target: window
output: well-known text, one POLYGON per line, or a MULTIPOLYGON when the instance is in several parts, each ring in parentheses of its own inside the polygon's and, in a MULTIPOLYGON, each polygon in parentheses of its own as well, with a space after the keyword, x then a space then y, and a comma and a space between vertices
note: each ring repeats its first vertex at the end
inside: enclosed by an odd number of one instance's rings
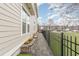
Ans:
POLYGON ((26 33, 26 23, 24 22, 22 22, 22 32, 23 34, 26 33))
POLYGON ((30 31, 30 27, 28 23, 27 25, 27 31, 29 34, 30 31))
POLYGON ((21 14, 22 14, 21 18, 22 16, 22 34, 25 34, 26 32, 26 14, 24 10, 23 9, 21 14))
POLYGON ((30 32, 30 28, 29 30, 30 26, 29 21, 29 16, 25 11, 23 8, 21 13, 22 25, 22 32, 20 33, 25 34, 26 34, 30 32))

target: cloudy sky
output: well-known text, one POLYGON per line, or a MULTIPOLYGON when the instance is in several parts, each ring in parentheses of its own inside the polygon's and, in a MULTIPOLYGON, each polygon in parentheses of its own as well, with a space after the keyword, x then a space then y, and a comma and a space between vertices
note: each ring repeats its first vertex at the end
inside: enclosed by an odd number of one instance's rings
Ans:
POLYGON ((42 4, 37 4, 39 5, 38 8, 39 6, 38 10, 39 14, 38 12, 39 16, 38 20, 39 18, 39 23, 42 24, 47 24, 48 23, 48 19, 50 19, 51 18, 54 23, 58 22, 59 20, 58 19, 60 18, 58 14, 56 13, 58 12, 56 8, 55 10, 55 6, 58 7, 62 4, 54 5, 56 4, 51 5, 53 4, 48 4, 44 3, 42 4), (52 10, 50 9, 53 8, 52 10), (54 9, 54 10, 53 11, 53 9, 54 9))
MULTIPOLYGON (((78 16, 74 18, 76 18, 79 17, 79 4, 70 4, 72 3, 68 4, 64 3, 65 4, 58 3, 60 4, 55 3, 51 4, 43 3, 39 4, 38 5, 38 10, 39 14, 38 12, 39 17, 38 18, 40 26, 42 24, 47 24, 48 20, 48 19, 52 19, 52 20, 56 26, 57 25, 65 24, 65 22, 66 22, 64 18, 60 16, 62 15, 59 15, 65 13, 66 10, 68 14, 67 17, 69 14, 69 18, 70 17, 78 16), (74 12, 73 13, 73 11, 74 11, 74 12)), ((73 19, 73 18, 72 17, 72 19, 73 19)), ((78 19, 77 18, 77 20, 78 20, 78 19)))
POLYGON ((39 17, 38 20, 39 18, 39 23, 42 24, 47 22, 48 12, 49 12, 48 7, 49 7, 48 4, 39 4, 38 12, 40 13, 38 13, 39 17))

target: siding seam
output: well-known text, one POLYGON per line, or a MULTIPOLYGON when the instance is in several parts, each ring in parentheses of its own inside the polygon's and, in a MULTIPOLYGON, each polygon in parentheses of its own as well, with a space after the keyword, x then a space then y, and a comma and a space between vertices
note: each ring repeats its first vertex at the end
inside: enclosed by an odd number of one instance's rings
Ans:
POLYGON ((0 19, 1 20, 3 21, 12 23, 20 25, 20 23, 16 23, 8 20, 2 19, 0 19))
POLYGON ((17 18, 18 16, 15 14, 2 7, 0 5, 0 8, 4 9, 3 10, 8 12, 13 15, 17 18))
POLYGON ((0 14, 11 18, 19 22, 22 22, 17 19, 13 17, 7 15, 0 12, 0 14))
POLYGON ((5 4, 6 6, 17 13, 17 16, 19 14, 18 11, 15 10, 9 6, 10 5, 5 4))
POLYGON ((20 34, 22 33, 17 33, 19 34, 15 34, 4 36, 0 37, 1 38, 9 37, 10 35, 10 37, 13 36, 20 34))

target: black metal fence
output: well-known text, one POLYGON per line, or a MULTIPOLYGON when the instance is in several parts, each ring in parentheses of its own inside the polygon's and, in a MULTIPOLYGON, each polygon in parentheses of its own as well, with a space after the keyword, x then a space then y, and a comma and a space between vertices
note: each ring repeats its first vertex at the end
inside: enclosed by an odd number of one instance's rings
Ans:
POLYGON ((76 35, 72 40, 72 36, 68 36, 67 34, 67 36, 63 34, 65 33, 61 33, 61 49, 62 47, 61 53, 62 57, 63 55, 70 56, 75 56, 79 55, 79 51, 77 51, 77 47, 79 47, 79 44, 76 42, 78 41, 76 35), (73 41, 73 39, 74 39, 74 40, 73 41), (66 52, 65 53, 65 51, 66 51, 66 52), (73 55, 73 53, 74 53, 74 54, 73 55))
POLYGON ((74 39, 72 36, 65 35, 64 33, 61 33, 58 35, 54 33, 55 34, 51 34, 51 32, 49 31, 44 31, 42 32, 48 43, 51 49, 55 56, 57 55, 58 56, 78 56, 79 54, 79 49, 78 51, 79 44, 77 42, 77 37, 75 35, 74 39))

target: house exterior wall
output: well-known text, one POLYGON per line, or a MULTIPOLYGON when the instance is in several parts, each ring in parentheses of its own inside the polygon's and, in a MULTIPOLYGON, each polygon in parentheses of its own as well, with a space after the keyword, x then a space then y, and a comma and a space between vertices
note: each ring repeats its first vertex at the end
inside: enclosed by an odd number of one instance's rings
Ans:
POLYGON ((31 31, 29 35, 28 33, 23 35, 22 32, 22 21, 21 16, 22 4, 18 3, 3 3, 1 4, 0 5, 0 55, 4 56, 7 55, 7 56, 12 55, 16 55, 14 54, 21 46, 21 45, 31 37, 33 36, 33 33, 36 32, 31 29, 35 27, 32 26, 33 25, 32 21, 34 21, 30 19, 30 15, 29 17, 30 23, 30 28, 31 26, 30 30, 31 31))
POLYGON ((37 24, 36 17, 35 16, 31 16, 30 19, 30 33, 35 33, 33 32, 37 31, 37 24))

